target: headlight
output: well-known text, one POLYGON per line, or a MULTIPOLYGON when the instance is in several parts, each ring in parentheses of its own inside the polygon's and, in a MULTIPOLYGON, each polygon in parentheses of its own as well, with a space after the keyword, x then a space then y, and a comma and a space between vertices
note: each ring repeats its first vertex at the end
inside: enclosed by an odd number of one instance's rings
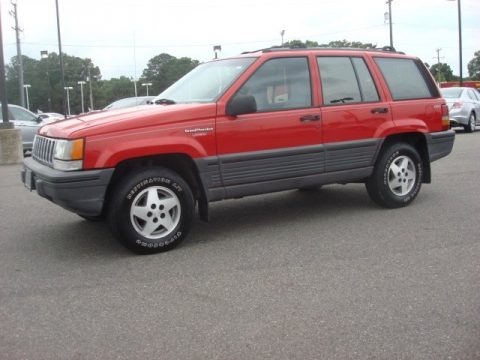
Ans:
POLYGON ((84 147, 84 139, 78 139, 74 140, 57 140, 55 147, 53 163, 53 167, 58 170, 66 171, 70 171, 82 169, 83 165, 84 147))

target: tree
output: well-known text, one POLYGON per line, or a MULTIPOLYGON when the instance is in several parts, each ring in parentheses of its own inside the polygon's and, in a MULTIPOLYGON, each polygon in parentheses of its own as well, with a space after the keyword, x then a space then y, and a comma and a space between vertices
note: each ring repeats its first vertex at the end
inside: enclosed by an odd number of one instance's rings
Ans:
POLYGON ((304 42, 303 42, 300 40, 290 40, 292 41, 285 42, 283 46, 285 47, 298 48, 314 47, 318 47, 319 46, 318 42, 309 40, 307 40, 304 42))
POLYGON ((343 40, 332 41, 327 44, 323 44, 319 46, 325 47, 344 48, 361 48, 365 49, 372 48, 376 48, 376 45, 375 45, 371 43, 364 43, 356 41, 351 42, 345 39, 343 40))
POLYGON ((131 79, 122 75, 120 78, 113 78, 107 81, 103 81, 101 86, 103 94, 104 94, 105 102, 102 107, 106 106, 112 102, 123 98, 135 96, 134 85, 131 79))
POLYGON ((161 92, 199 64, 199 60, 193 60, 187 57, 177 58, 165 53, 156 56, 149 60, 147 67, 143 72, 140 81, 147 81, 152 83, 151 90, 151 94, 158 94, 161 92))
MULTIPOLYGON (((47 98, 51 98, 51 111, 63 113, 63 109, 62 105, 64 92, 60 67, 60 60, 58 54, 54 53, 50 53, 46 59, 36 60, 26 56, 22 56, 24 67, 24 83, 32 85, 29 89, 29 96, 30 110, 35 111, 40 110, 45 112, 50 110, 47 98)), ((94 65, 90 59, 84 59, 64 54, 64 65, 65 85, 74 89, 70 91, 70 105, 72 113, 79 113, 81 109, 80 89, 78 83, 79 80, 87 81, 88 71, 89 67, 92 81, 92 92, 94 98, 100 95, 100 91, 98 82, 101 78, 100 69, 94 65)), ((10 64, 6 66, 7 92, 9 103, 18 104, 20 101, 18 93, 18 74, 17 57, 13 56, 10 64)), ((85 103, 88 105, 88 85, 84 90, 85 103)))
POLYGON ((468 64, 468 68, 469 76, 470 76, 472 80, 480 80, 480 50, 479 50, 474 53, 474 57, 468 64))
POLYGON ((351 42, 346 40, 340 40, 332 41, 327 44, 323 44, 319 45, 317 41, 306 40, 304 43, 300 40, 292 40, 284 43, 284 47, 295 47, 299 48, 314 47, 322 47, 345 48, 376 48, 376 45, 369 43, 364 43, 356 41, 351 42))
POLYGON ((437 81, 438 82, 449 81, 453 81, 454 79, 453 71, 449 65, 445 63, 439 63, 432 65, 429 69, 432 74, 437 81))

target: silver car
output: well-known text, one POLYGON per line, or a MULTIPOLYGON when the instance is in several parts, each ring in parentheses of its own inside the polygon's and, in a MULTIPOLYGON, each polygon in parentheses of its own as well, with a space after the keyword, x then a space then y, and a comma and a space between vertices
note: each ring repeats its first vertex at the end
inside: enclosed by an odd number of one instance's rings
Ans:
POLYGON ((452 87, 441 89, 441 93, 446 100, 449 110, 451 126, 463 126, 466 132, 470 133, 475 131, 475 127, 480 124, 480 94, 476 89, 465 87, 452 87))
MULTIPOLYGON (((37 132, 40 126, 41 119, 39 119, 37 115, 22 107, 16 105, 8 104, 9 119, 11 123, 12 122, 16 128, 20 129, 21 131, 23 150, 24 154, 27 152, 32 150, 34 137, 37 132)), ((3 120, 3 116, 1 112, 1 103, 0 105, 0 121, 3 120)))

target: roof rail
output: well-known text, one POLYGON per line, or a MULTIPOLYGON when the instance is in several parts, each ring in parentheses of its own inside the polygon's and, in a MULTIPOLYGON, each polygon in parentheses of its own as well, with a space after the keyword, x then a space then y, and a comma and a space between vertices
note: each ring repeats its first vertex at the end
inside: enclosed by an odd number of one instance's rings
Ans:
POLYGON ((286 51, 290 51, 313 50, 331 50, 352 51, 361 51, 384 52, 389 52, 401 54, 406 54, 403 52, 397 51, 394 47, 390 46, 384 46, 381 48, 351 48, 347 47, 343 48, 335 47, 309 47, 303 46, 295 45, 290 47, 280 46, 274 46, 267 48, 260 49, 252 51, 245 51, 240 54, 248 54, 260 52, 267 53, 267 52, 286 51))

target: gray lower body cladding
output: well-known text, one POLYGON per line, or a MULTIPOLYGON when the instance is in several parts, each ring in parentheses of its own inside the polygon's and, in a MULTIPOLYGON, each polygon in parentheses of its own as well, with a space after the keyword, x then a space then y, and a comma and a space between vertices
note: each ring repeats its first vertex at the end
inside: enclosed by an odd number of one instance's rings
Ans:
POLYGON ((36 190, 39 195, 70 211, 86 216, 97 216, 102 213, 105 196, 114 169, 104 169, 85 171, 66 172, 53 169, 36 161, 31 158, 25 158, 21 175, 22 183, 31 185, 31 190, 36 190))
POLYGON ((295 148, 281 149, 226 155, 196 160, 209 201, 252 195, 337 182, 349 182, 358 180, 368 177, 372 172, 376 155, 381 144, 381 139, 371 139, 369 140, 310 146, 295 148))

